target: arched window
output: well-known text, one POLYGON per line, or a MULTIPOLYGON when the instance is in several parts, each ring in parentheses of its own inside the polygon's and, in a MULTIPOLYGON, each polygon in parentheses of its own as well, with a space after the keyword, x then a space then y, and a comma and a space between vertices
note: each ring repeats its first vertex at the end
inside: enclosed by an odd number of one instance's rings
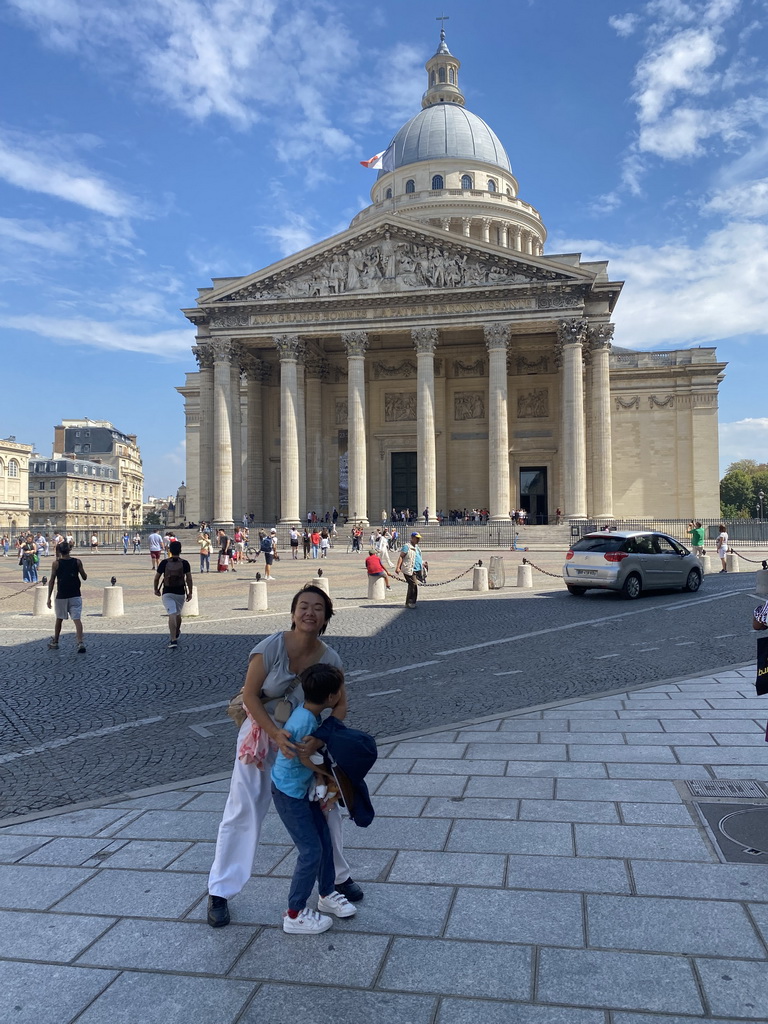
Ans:
POLYGON ((434 69, 431 73, 430 80, 430 85, 433 86, 436 84, 436 77, 434 69))
POLYGON ((470 190, 473 188, 473 184, 472 177, 468 174, 463 174, 461 180, 461 190, 470 190))
POLYGON ((511 197, 512 195, 512 191, 510 187, 508 185, 506 188, 506 195, 511 197))
POLYGON ((444 67, 440 67, 438 72, 439 82, 442 83, 446 83, 446 70, 444 67))
POLYGON ((3 477, 5 474, 5 465, 2 459, 0 459, 0 477, 3 477))
POLYGON ((392 194, 393 196, 392 189, 387 187, 385 197, 387 199, 392 199, 392 194))
POLYGON ((444 187, 444 181, 442 175, 434 175, 432 179, 432 190, 442 190, 444 187))
POLYGON ((455 73, 453 68, 449 68, 449 80, 450 84, 455 84, 455 73))
POLYGON ((487 190, 490 192, 496 192, 496 184, 493 179, 489 179, 487 185, 487 190))
POLYGON ((413 179, 409 179, 406 183, 405 187, 405 191, 408 195, 415 192, 415 182, 413 179))
POLYGON ((11 458, 8 465, 8 477, 18 477, 19 473, 19 465, 17 461, 11 458))

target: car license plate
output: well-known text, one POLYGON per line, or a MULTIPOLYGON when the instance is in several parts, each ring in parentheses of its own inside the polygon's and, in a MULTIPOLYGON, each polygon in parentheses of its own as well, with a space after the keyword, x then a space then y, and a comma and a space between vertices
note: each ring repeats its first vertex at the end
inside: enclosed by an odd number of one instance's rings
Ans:
POLYGON ((597 570, 587 570, 579 569, 577 574, 581 575, 592 576, 597 575, 597 570))

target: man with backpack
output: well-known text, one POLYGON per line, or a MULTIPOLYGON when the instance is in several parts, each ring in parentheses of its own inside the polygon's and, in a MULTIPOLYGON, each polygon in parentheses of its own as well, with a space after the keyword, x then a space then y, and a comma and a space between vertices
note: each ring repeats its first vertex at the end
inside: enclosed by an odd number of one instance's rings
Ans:
POLYGON ((55 608, 56 620, 54 628, 54 634, 48 644, 48 649, 57 650, 63 621, 70 617, 75 627, 78 653, 86 653, 83 637, 82 614, 81 579, 85 581, 87 577, 80 559, 70 557, 70 545, 64 540, 56 547, 56 557, 51 568, 51 575, 48 585, 47 607, 51 609, 53 590, 56 585, 55 608))
POLYGON ((265 560, 265 580, 270 580, 275 578, 271 573, 271 567, 274 561, 277 537, 275 528, 269 535, 263 536, 260 545, 260 551, 264 554, 265 560))
POLYGON ((169 545, 169 557, 160 561, 154 580, 154 593, 162 598, 163 604, 168 614, 169 631, 170 635, 169 649, 177 649, 181 626, 181 615, 185 600, 191 600, 193 589, 191 567, 188 561, 180 558, 182 547, 178 540, 172 540, 169 545))

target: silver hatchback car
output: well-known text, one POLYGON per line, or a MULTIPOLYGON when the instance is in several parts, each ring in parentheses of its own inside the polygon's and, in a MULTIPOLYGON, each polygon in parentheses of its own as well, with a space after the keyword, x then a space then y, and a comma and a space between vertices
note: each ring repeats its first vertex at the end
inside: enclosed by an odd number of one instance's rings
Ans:
POLYGON ((680 588, 695 593, 702 583, 702 569, 695 555, 678 541, 664 534, 651 531, 606 531, 587 534, 571 546, 566 556, 563 575, 568 591, 575 596, 582 596, 590 587, 618 591, 625 599, 637 599, 644 590, 680 588))

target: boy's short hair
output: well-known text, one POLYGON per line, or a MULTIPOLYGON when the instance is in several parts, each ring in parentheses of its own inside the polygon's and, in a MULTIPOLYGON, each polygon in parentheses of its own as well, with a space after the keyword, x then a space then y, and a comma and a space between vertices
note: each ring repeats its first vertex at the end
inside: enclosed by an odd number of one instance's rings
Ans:
POLYGON ((344 674, 340 669, 328 664, 319 663, 310 666, 301 673, 300 677, 305 699, 311 703, 322 704, 332 695, 339 692, 344 682, 344 674))
POLYGON ((169 543, 169 551, 172 556, 177 556, 181 554, 182 548, 181 542, 176 540, 169 543))

